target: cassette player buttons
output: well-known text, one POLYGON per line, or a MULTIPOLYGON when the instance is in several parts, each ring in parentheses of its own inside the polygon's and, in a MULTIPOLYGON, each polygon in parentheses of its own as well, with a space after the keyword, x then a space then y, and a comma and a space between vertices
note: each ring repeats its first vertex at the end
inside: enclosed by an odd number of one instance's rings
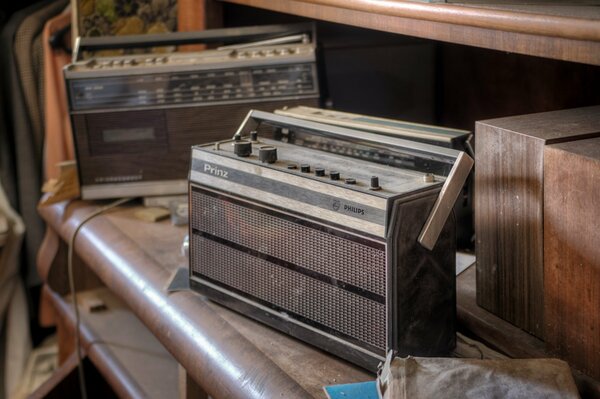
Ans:
POLYGON ((321 177, 325 176, 325 169, 321 168, 315 168, 315 175, 319 177, 321 177))
POLYGON ((354 178, 346 178, 345 181, 346 184, 350 184, 352 185, 356 184, 356 179, 354 178))
POLYGON ((330 179, 332 180, 336 180, 336 181, 340 179, 340 173, 337 171, 331 171, 330 174, 330 179))
POLYGON ((310 165, 308 164, 303 164, 299 167, 301 168, 301 172, 305 173, 309 173, 310 171, 310 165))

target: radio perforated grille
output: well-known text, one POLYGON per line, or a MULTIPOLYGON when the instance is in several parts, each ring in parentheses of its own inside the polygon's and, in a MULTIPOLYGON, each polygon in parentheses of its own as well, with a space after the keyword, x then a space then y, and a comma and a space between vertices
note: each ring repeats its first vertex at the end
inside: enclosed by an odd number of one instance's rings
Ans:
POLYGON ((192 238, 192 271, 200 274, 287 311, 293 313, 355 339, 385 351, 385 305, 379 303, 269 262, 241 251, 194 234, 192 238))
POLYGON ((282 260, 336 279, 385 297, 385 251, 278 217, 197 192, 192 190, 192 228, 199 230, 282 260))

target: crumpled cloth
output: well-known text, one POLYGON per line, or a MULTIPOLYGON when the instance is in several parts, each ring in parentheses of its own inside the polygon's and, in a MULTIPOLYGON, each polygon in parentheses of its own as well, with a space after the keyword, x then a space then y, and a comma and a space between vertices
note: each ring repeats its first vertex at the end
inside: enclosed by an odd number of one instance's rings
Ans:
POLYGON ((378 379, 378 387, 381 399, 428 399, 432 398, 517 399, 543 398, 548 399, 561 399, 580 398, 569 367, 566 362, 556 359, 516 359, 494 360, 451 358, 423 358, 413 357, 392 359, 389 355, 378 379))

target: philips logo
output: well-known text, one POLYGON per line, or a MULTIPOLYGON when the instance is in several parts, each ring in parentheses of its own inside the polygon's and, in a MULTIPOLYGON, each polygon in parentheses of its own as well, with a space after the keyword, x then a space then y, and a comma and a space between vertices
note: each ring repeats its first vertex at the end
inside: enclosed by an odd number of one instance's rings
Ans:
POLYGON ((204 167, 204 172, 207 173, 211 174, 215 176, 224 178, 228 179, 228 171, 227 171, 220 169, 216 166, 211 165, 205 162, 204 167))
POLYGON ((344 207, 344 211, 351 212, 357 214, 363 215, 365 214, 365 210, 364 209, 353 206, 352 206, 345 204, 344 207))

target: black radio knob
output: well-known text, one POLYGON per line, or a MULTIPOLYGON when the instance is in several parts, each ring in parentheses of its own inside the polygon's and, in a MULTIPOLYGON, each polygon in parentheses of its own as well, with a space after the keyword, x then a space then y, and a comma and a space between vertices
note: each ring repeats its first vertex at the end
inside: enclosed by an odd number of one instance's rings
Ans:
POLYGON ((373 190, 380 190, 381 188, 379 184, 379 180, 378 176, 372 176, 371 178, 370 189, 373 190))
POLYGON ((258 140, 258 133, 255 129, 254 131, 251 131, 250 134, 251 138, 251 142, 257 142, 258 140))
POLYGON ((276 147, 272 146, 262 146, 260 147, 259 148, 259 152, 258 156, 260 161, 264 163, 270 163, 268 164, 275 163, 277 160, 277 151, 276 147))
POLYGON ((333 180, 339 180, 340 178, 340 173, 337 171, 331 171, 330 174, 330 179, 333 180))
POLYGON ((252 151, 252 144, 249 142, 245 140, 241 140, 239 141, 235 141, 234 144, 234 152, 237 156, 242 157, 248 157, 251 155, 252 151))
POLYGON ((315 175, 319 177, 321 177, 325 176, 325 169, 321 168, 316 168, 315 171, 315 175))
POLYGON ((301 172, 305 173, 309 173, 310 171, 310 165, 308 164, 302 164, 300 168, 301 168, 301 172))

